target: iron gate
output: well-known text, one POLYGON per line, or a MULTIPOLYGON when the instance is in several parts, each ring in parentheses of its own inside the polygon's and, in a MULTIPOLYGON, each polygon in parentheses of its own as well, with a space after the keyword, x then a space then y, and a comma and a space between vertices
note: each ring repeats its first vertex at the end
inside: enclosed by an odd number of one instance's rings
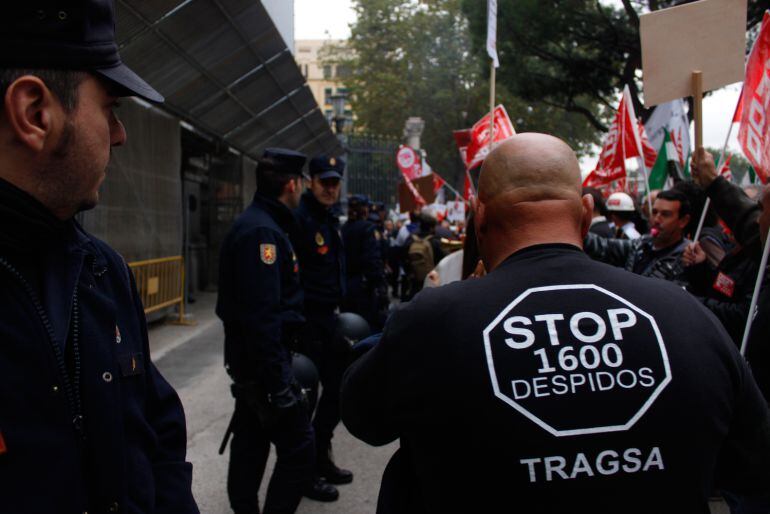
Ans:
POLYGON ((396 163, 396 155, 399 144, 397 139, 368 134, 356 134, 348 136, 346 148, 347 152, 348 194, 364 194, 374 201, 384 202, 389 209, 395 207, 397 200, 397 185, 401 178, 396 163))

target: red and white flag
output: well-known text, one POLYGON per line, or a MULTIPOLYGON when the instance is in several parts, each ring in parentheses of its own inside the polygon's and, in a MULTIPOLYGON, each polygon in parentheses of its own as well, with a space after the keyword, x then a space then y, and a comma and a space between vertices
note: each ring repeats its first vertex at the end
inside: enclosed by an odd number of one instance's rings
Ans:
POLYGON ((411 147, 404 145, 400 145, 396 157, 398 166, 402 174, 406 179, 413 180, 420 177, 422 174, 422 166, 419 154, 411 147))
POLYGON ((637 127, 637 121, 627 85, 623 92, 614 120, 604 141, 602 150, 596 168, 586 178, 583 184, 585 186, 597 187, 626 177, 625 159, 639 157, 641 144, 637 127))
POLYGON ((412 180, 421 176, 422 172, 422 167, 420 162, 420 158, 416 151, 410 147, 405 145, 400 145, 396 156, 397 164, 401 172, 405 182, 410 192, 418 206, 424 206, 428 204, 413 184, 412 180))
POLYGON ((657 151, 650 142, 647 136, 644 125, 641 120, 637 120, 637 126, 641 140, 643 155, 644 153, 644 161, 646 169, 651 169, 654 165, 658 155, 657 151))
POLYGON ((770 142, 768 121, 770 102, 770 12, 765 12, 760 32, 755 42, 748 60, 741 101, 742 107, 738 140, 746 156, 753 166, 762 183, 767 183, 770 172, 770 142))
MULTIPOLYGON (((488 154, 490 150, 490 122, 489 113, 474 124, 471 130, 471 136, 466 155, 467 169, 471 169, 481 164, 488 154)), ((494 134, 493 145, 515 135, 515 131, 504 106, 498 105, 494 111, 494 134)))

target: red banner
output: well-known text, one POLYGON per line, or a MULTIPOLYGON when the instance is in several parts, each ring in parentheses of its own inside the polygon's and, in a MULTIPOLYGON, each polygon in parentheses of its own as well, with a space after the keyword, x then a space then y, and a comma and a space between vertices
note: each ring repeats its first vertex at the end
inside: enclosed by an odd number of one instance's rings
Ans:
POLYGON ((617 111, 609 131, 605 138, 602 150, 596 168, 586 178, 583 184, 585 186, 597 187, 626 177, 625 160, 629 158, 640 156, 639 150, 641 143, 637 129, 637 122, 627 85, 618 106, 617 111))
MULTIPOLYGON (((489 113, 472 126, 470 141, 467 147, 466 162, 467 169, 471 169, 481 164, 489 152, 490 148, 490 122, 489 113)), ((498 105, 494 111, 494 138, 492 143, 498 143, 514 135, 515 131, 506 110, 503 105, 498 105)))
POLYGON ((765 12, 760 32, 754 44, 747 64, 742 96, 742 109, 740 129, 738 135, 738 140, 746 156, 753 166, 762 183, 767 183, 770 172, 770 139, 768 135, 768 120, 770 101, 770 14, 765 12))

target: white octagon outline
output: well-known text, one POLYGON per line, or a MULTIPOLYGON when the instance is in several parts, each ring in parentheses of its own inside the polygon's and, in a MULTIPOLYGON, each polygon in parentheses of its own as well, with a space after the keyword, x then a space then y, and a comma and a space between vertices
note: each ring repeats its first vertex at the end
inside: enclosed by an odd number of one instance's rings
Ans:
POLYGON ((554 436, 559 437, 622 431, 628 430, 641 418, 672 379, 669 360, 663 339, 654 318, 647 313, 623 298, 605 289, 594 284, 567 284, 538 287, 528 289, 511 302, 483 331, 483 335, 488 366, 495 396, 502 400, 530 420, 554 436), (622 425, 617 425, 567 430, 557 430, 530 412, 525 408, 501 392, 498 383, 493 361, 489 334, 507 315, 512 309, 532 293, 560 290, 575 290, 577 289, 592 289, 605 294, 621 302, 649 320, 656 336, 664 365, 665 377, 637 412, 629 421, 622 425))

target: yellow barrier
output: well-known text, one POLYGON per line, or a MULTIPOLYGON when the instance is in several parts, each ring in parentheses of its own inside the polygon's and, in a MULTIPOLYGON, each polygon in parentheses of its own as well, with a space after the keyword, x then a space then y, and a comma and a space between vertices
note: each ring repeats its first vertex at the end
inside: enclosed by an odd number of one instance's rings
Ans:
POLYGON ((178 305, 179 317, 177 322, 185 325, 184 298, 185 291, 184 286, 185 276, 184 261, 182 255, 162 258, 127 263, 134 275, 140 297, 146 314, 174 305, 178 305))

